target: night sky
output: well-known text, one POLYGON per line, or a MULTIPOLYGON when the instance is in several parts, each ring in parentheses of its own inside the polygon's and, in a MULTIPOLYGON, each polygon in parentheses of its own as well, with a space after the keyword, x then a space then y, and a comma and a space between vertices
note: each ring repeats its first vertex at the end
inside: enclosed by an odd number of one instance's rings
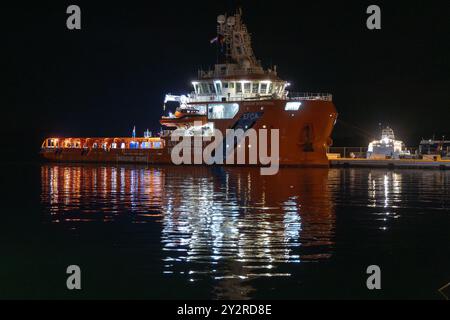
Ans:
POLYGON ((196 77, 198 68, 207 68, 216 62, 215 47, 208 42, 215 36, 217 14, 233 12, 238 5, 242 6, 246 24, 253 35, 253 48, 258 59, 262 60, 264 66, 277 65, 280 77, 292 83, 291 91, 331 92, 340 116, 333 135, 336 146, 366 146, 371 139, 379 135, 379 123, 392 126, 398 136, 409 146, 417 146, 421 138, 450 136, 450 1, 280 1, 120 1, 73 1, 36 2, 1 5, 2 65, 3 78, 6 83, 2 97, 2 147, 19 155, 37 155, 42 140, 49 135, 74 136, 130 136, 134 124, 140 136, 146 128, 159 132, 164 94, 169 93, 178 94, 191 92, 190 84, 196 77), (73 31, 66 29, 66 7, 71 4, 80 5, 82 13, 82 30, 73 31), (366 28, 366 7, 377 3, 382 9, 382 30, 371 31, 366 28))

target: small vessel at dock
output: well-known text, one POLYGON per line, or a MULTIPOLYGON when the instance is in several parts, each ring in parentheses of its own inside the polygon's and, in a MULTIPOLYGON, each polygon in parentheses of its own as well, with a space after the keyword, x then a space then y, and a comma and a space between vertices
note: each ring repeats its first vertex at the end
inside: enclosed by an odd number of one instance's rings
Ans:
POLYGON ((393 129, 389 127, 387 127, 382 130, 381 139, 373 141, 369 144, 367 154, 367 159, 388 159, 386 158, 394 159, 398 159, 407 157, 411 155, 409 151, 405 149, 405 144, 399 140, 395 140, 395 137, 393 129))
MULTIPOLYGON (((344 147, 343 158, 339 152, 327 153, 331 166, 365 167, 376 168, 385 167, 392 168, 396 167, 401 168, 427 168, 450 169, 450 158, 447 157, 450 144, 445 148, 446 144, 442 142, 438 142, 430 140, 425 143, 423 139, 418 150, 414 153, 410 152, 402 141, 395 139, 394 130, 387 126, 382 132, 381 139, 370 142, 367 148, 367 152, 363 154, 361 147, 359 152, 350 152, 348 157, 344 147)), ((356 148, 347 148, 351 150, 356 148)))

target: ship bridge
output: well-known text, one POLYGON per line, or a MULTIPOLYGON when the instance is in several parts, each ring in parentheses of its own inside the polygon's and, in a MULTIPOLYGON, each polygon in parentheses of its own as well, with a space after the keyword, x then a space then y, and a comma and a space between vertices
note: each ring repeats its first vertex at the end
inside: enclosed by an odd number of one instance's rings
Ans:
POLYGON ((179 96, 168 94, 164 102, 173 101, 179 102, 181 108, 187 108, 188 104, 203 104, 209 102, 234 102, 250 100, 267 100, 271 99, 292 100, 321 100, 332 101, 331 94, 314 93, 290 94, 287 90, 290 83, 279 78, 277 74, 277 66, 265 70, 256 58, 251 45, 251 36, 242 20, 242 13, 239 9, 233 16, 219 15, 217 19, 217 36, 210 42, 216 44, 218 55, 217 62, 212 70, 199 70, 198 79, 192 82, 193 91, 189 94, 179 96))
POLYGON ((247 27, 243 22, 240 8, 235 14, 230 16, 220 14, 217 18, 217 35, 211 42, 217 44, 218 60, 213 69, 214 70, 199 70, 198 75, 198 80, 192 83, 194 91, 191 95, 192 98, 201 102, 208 101, 213 97, 214 100, 224 101, 249 99, 282 98, 285 94, 285 90, 288 85, 286 81, 279 79, 277 75, 276 66, 266 70, 262 67, 261 62, 257 60, 254 54, 251 43, 251 36, 248 31, 247 27))

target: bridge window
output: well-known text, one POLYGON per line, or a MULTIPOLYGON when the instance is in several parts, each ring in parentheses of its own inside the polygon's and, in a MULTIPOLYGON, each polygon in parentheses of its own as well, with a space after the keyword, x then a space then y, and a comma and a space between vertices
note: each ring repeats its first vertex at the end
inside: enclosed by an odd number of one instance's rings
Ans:
POLYGON ((246 94, 250 93, 251 89, 251 84, 250 82, 246 82, 245 84, 244 82, 244 93, 246 94))
POLYGON ((267 90, 267 83, 261 83, 260 92, 262 94, 266 94, 267 90))
POLYGON ((258 92, 259 83, 258 82, 254 82, 252 85, 252 92, 253 94, 257 94, 258 92))
POLYGON ((242 84, 239 82, 237 82, 236 85, 236 92, 237 94, 242 93, 242 84))
POLYGON ((210 104, 208 108, 208 118, 211 119, 233 119, 239 110, 239 105, 235 103, 225 103, 223 104, 210 104))
POLYGON ((223 94, 222 93, 222 83, 219 81, 218 81, 213 84, 215 84, 216 92, 219 95, 223 94))
POLYGON ((130 149, 138 149, 139 147, 139 143, 134 141, 131 141, 129 145, 130 149))
POLYGON ((206 105, 191 105, 192 109, 194 109, 200 114, 206 114, 206 105))
POLYGON ((282 86, 280 83, 276 83, 275 86, 275 93, 280 94, 281 94, 282 86))

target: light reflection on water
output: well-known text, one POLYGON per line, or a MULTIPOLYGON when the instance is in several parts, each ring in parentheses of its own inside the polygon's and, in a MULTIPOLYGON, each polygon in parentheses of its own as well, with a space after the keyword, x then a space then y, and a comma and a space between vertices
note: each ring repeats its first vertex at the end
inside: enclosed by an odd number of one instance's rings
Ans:
POLYGON ((126 216, 131 223, 155 223, 161 225, 161 249, 164 253, 165 274, 184 273, 192 282, 208 275, 216 279, 244 279, 252 277, 272 276, 287 277, 291 273, 277 272, 277 265, 281 264, 326 259, 331 255, 334 235, 334 211, 327 182, 329 171, 318 169, 310 170, 282 169, 277 176, 260 176, 259 169, 239 168, 196 168, 168 167, 156 168, 46 165, 41 167, 42 187, 42 202, 48 206, 51 222, 67 224, 76 228, 76 223, 95 221, 113 222, 126 216), (305 252, 294 249, 301 246, 308 248, 305 252))
MULTIPOLYGON (((337 236, 349 243, 359 240, 338 232, 336 221, 338 208, 342 217, 352 224, 339 227, 377 232, 377 237, 382 237, 406 214, 421 212, 426 203, 426 210, 448 212, 450 207, 449 173, 440 171, 400 171, 360 169, 314 169, 282 168, 276 176, 261 176, 258 168, 161 167, 73 165, 42 165, 41 170, 41 200, 47 212, 46 221, 57 227, 73 231, 85 225, 115 223, 145 227, 130 230, 137 233, 160 232, 160 244, 148 243, 145 254, 161 257, 161 277, 182 277, 187 283, 206 280, 214 282, 214 296, 220 298, 249 298, 255 290, 250 280, 271 278, 292 279, 301 264, 326 262, 336 254, 337 236)), ((123 246, 133 250, 135 243, 124 241, 123 246)), ((370 238, 377 242, 371 245, 379 246, 382 238, 370 238)), ((358 249, 357 242, 353 246, 358 249)))

